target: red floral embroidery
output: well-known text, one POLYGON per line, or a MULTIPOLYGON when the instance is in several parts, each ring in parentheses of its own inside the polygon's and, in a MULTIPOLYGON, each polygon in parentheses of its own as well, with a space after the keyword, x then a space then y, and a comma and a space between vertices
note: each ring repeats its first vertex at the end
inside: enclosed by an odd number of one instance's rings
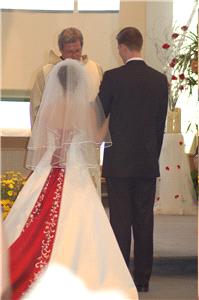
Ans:
POLYGON ((179 195, 175 195, 175 199, 179 198, 179 195))
POLYGON ((169 166, 166 166, 165 169, 169 171, 170 170, 169 166))

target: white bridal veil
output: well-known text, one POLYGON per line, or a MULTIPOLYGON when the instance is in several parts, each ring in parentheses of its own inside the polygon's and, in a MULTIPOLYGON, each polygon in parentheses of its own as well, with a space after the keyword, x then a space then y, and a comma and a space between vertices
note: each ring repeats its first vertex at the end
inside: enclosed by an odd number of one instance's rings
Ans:
POLYGON ((92 87, 90 86, 89 77, 81 63, 75 60, 70 59, 66 59, 55 66, 49 74, 47 80, 41 104, 33 128, 31 136, 29 141, 26 166, 31 169, 35 168, 45 153, 51 149, 53 156, 51 164, 57 166, 65 166, 67 159, 67 154, 69 147, 73 144, 80 148, 88 167, 92 167, 98 164, 96 154, 95 148, 105 141, 105 147, 111 146, 111 139, 108 130, 108 119, 106 119, 99 99, 91 99, 92 87))

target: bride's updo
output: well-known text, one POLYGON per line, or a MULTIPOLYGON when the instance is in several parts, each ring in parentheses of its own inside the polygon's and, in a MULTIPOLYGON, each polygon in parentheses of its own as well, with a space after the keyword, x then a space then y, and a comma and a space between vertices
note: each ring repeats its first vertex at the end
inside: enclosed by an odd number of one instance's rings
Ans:
POLYGON ((67 66, 61 66, 57 73, 59 81, 62 86, 64 90, 64 92, 66 92, 66 88, 67 72, 67 66))
POLYGON ((57 73, 58 78, 60 83, 63 88, 64 92, 64 95, 66 92, 68 87, 67 84, 71 84, 70 85, 71 92, 74 92, 77 87, 79 79, 80 81, 81 79, 78 73, 76 68, 72 66, 63 65, 62 67, 61 65, 57 73))

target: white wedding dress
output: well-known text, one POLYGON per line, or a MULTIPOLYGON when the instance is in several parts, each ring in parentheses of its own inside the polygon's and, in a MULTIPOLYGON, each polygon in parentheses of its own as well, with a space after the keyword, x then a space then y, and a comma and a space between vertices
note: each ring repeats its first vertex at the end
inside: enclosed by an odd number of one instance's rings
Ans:
MULTIPOLYGON (((32 260, 32 256, 29 257, 28 251, 35 247, 39 249, 41 256, 39 257, 40 271, 47 265, 58 264, 70 271, 90 290, 95 291, 118 291, 124 294, 124 299, 138 299, 138 295, 133 281, 120 251, 103 206, 91 178, 88 170, 85 166, 84 158, 79 146, 74 142, 70 146, 68 151, 66 169, 59 169, 58 174, 63 182, 60 188, 59 177, 56 187, 55 195, 59 195, 61 189, 60 209, 56 211, 56 198, 53 203, 50 212, 47 224, 42 240, 42 248, 37 244, 36 237, 42 229, 36 229, 36 234, 31 234, 26 232, 26 226, 28 229, 34 226, 34 219, 37 219, 37 223, 41 222, 40 214, 44 209, 41 203, 41 192, 46 193, 52 188, 48 184, 45 188, 45 183, 51 170, 50 162, 54 149, 48 150, 26 183, 23 189, 20 193, 4 223, 4 227, 10 249, 10 258, 12 263, 12 256, 15 256, 16 250, 20 248, 21 243, 28 243, 26 250, 26 264, 30 259, 32 265, 36 266, 38 262, 32 260), (11 249, 14 242, 15 248, 11 249), (56 222, 56 231, 53 226, 54 226, 56 222), (53 242, 50 248, 50 242, 53 242)), ((31 292, 31 286, 33 282, 38 280, 39 272, 32 275, 31 279, 22 290, 15 293, 16 283, 14 284, 13 293, 13 299, 20 299, 27 291, 31 292)), ((11 283, 12 281, 12 272, 17 269, 20 274, 21 263, 19 256, 14 262, 13 271, 11 265, 11 283)), ((20 280, 23 281, 23 274, 29 270, 26 266, 20 280)), ((22 252, 23 260, 25 254, 22 252)))

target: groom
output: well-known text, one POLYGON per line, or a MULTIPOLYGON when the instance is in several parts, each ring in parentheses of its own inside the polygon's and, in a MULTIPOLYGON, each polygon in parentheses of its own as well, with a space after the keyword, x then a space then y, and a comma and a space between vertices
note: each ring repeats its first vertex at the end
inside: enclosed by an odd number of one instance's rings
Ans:
POLYGON ((110 115, 110 121, 109 126, 112 139, 112 147, 105 149, 102 175, 106 178, 107 184, 110 213, 110 221, 119 245, 127 265, 129 266, 130 257, 131 235, 131 228, 132 228, 134 240, 134 280, 139 292, 147 292, 149 288, 149 280, 152 272, 153 254, 153 224, 154 220, 153 211, 156 186, 156 178, 160 175, 158 162, 162 145, 168 100, 168 88, 166 76, 148 66, 141 57, 141 51, 143 42, 143 38, 139 30, 133 27, 127 27, 120 31, 117 36, 119 54, 125 65, 105 72, 100 88, 99 96, 101 100, 106 116, 110 115))

